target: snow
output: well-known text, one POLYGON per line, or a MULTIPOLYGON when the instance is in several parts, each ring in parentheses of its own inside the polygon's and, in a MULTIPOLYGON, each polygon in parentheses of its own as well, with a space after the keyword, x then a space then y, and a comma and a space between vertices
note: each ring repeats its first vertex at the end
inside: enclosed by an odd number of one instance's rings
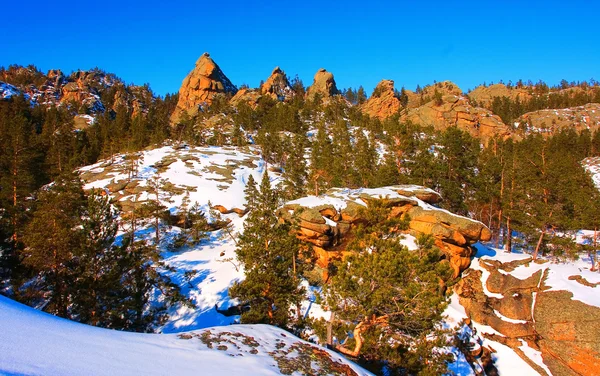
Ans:
POLYGON ((495 315, 504 321, 515 324, 525 324, 529 321, 526 320, 524 320, 512 319, 507 317, 501 314, 499 311, 495 310, 494 311, 495 315))
MULTIPOLYGON (((185 339, 175 335, 130 333, 98 328, 76 323, 40 312, 0 296, 0 330, 2 337, 0 344, 0 374, 55 375, 190 375, 205 374, 209 375, 224 374, 280 375, 276 360, 268 353, 275 351, 282 343, 287 348, 294 344, 305 342, 278 328, 266 325, 241 325, 213 328, 187 333, 191 338, 185 339), (227 349, 216 349, 217 344, 211 349, 196 336, 209 331, 214 335, 222 334, 227 340, 220 343, 227 345, 227 349), (257 343, 251 347, 244 341, 245 337, 254 339, 257 343), (253 355, 252 350, 258 351, 253 355)), ((371 375, 367 371, 348 361, 340 355, 324 349, 334 361, 347 364, 360 375, 371 375)))
POLYGON ((539 376, 539 373, 528 364, 513 350, 509 347, 500 343, 486 339, 485 338, 484 344, 489 347, 493 348, 496 352, 492 356, 495 365, 499 372, 499 376, 511 376, 515 375, 524 376, 539 376))
POLYGON ((401 240, 400 238, 399 243, 406 247, 408 248, 406 249, 413 251, 418 249, 417 240, 415 237, 409 234, 403 234, 401 240))
POLYGON ((475 258, 471 263, 470 269, 477 270, 481 271, 482 275, 481 280, 483 291, 486 296, 501 299, 505 297, 502 294, 490 292, 487 287, 487 280, 491 274, 489 271, 482 266, 479 259, 475 258))
POLYGON ((12 97, 12 96, 16 96, 20 94, 21 93, 19 89, 18 89, 14 86, 7 83, 3 82, 0 81, 0 99, 8 99, 12 97))
MULTIPOLYGON (((186 147, 178 150, 170 145, 136 153, 138 159, 137 174, 131 179, 138 181, 138 187, 147 186, 147 179, 153 178, 164 179, 177 187, 189 189, 190 204, 197 202, 206 213, 209 201, 214 205, 222 205, 228 209, 245 207, 244 189, 251 174, 258 183, 265 171, 265 165, 254 148, 204 147, 186 147), (174 162, 165 167, 157 168, 157 164, 166 159, 174 162)), ((234 304, 228 297, 228 288, 236 281, 244 278, 243 272, 235 258, 235 243, 229 234, 219 231, 210 234, 210 238, 193 247, 174 251, 165 249, 162 253, 166 265, 176 268, 176 272, 165 272, 181 289, 183 294, 191 299, 197 308, 174 306, 168 311, 169 319, 158 331, 164 333, 174 333, 233 323, 237 316, 227 317, 218 313, 214 306, 224 309, 234 304), (185 277, 185 272, 195 273, 189 277, 185 277)), ((92 177, 86 176, 84 188, 104 188, 113 181, 128 181, 127 165, 132 163, 124 155, 115 155, 112 162, 104 161, 79 169, 83 173, 94 173, 92 177)), ((168 201, 161 197, 161 202, 172 212, 176 212, 183 200, 185 193, 169 193, 168 201)), ((233 226, 233 234, 243 231, 243 220, 236 213, 221 216, 231 221, 233 226)), ((120 200, 142 201, 155 197, 144 191, 135 196, 121 190, 124 195, 120 200)), ((278 184, 280 180, 274 173, 270 177, 273 184, 278 184)), ((175 235, 176 227, 166 234, 165 239, 175 235)))
POLYGON ((519 339, 522 344, 519 348, 528 358, 543 369, 548 375, 552 375, 552 374, 548 367, 544 364, 541 351, 536 350, 530 347, 524 339, 519 339))
MULTIPOLYGON (((540 258, 539 262, 530 262, 524 265, 519 266, 510 272, 510 275, 521 280, 527 279, 540 270, 547 275, 546 279, 541 281, 548 289, 545 291, 555 291, 566 290, 573 294, 572 300, 577 300, 592 306, 600 307, 600 288, 598 285, 594 287, 586 286, 574 280, 569 279, 570 276, 581 276, 591 283, 600 283, 600 273, 589 271, 590 264, 582 259, 566 262, 557 262, 553 260, 540 258)), ((493 297, 502 297, 501 294, 490 293, 487 289, 485 282, 490 275, 480 264, 480 260, 497 260, 504 263, 517 260, 526 260, 532 256, 522 253, 508 253, 498 249, 488 248, 478 243, 476 247, 478 251, 476 256, 471 265, 471 269, 482 270, 482 282, 486 295, 493 297)), ((508 273, 499 269, 500 272, 508 273)))

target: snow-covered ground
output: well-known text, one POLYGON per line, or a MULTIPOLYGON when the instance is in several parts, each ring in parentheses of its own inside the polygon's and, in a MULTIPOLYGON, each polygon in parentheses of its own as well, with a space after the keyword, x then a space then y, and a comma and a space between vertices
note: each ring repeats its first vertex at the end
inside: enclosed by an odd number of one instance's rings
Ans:
MULTIPOLYGON (((280 329, 266 325, 240 325, 219 327, 179 334, 137 334, 97 328, 69 321, 49 315, 0 296, 0 374, 5 375, 226 375, 280 375, 282 370, 293 366, 281 359, 300 359, 313 351, 307 343, 280 329)), ((348 367, 358 375, 371 375, 369 373, 338 354, 319 348, 320 356, 307 357, 307 362, 298 362, 297 367, 308 364, 315 374, 328 374, 324 370, 336 363, 348 367)))

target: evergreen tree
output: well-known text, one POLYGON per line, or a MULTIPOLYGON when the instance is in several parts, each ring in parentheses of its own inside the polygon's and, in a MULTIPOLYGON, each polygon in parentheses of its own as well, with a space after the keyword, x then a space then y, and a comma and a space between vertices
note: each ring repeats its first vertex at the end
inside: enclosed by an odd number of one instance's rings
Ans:
POLYGON ((70 288, 73 277, 71 269, 76 251, 85 240, 80 229, 81 219, 85 209, 86 203, 80 180, 77 176, 69 173, 60 176, 49 188, 40 192, 38 200, 31 222, 28 224, 24 238, 25 247, 21 253, 24 263, 30 267, 40 276, 38 290, 47 301, 44 310, 62 317, 69 317, 68 307, 71 302, 71 292, 70 288))
POLYGON ((373 138, 371 141, 364 135, 364 129, 356 128, 354 135, 356 142, 356 149, 354 159, 354 165, 359 177, 358 183, 362 187, 371 187, 374 179, 374 175, 378 160, 378 155, 375 146, 375 142, 373 138))
POLYGON ((118 214, 115 208, 111 205, 109 196, 102 196, 99 191, 94 191, 88 196, 82 223, 82 236, 83 242, 73 252, 76 259, 73 269, 74 279, 71 289, 73 290, 72 297, 71 314, 74 319, 94 326, 111 327, 111 316, 119 309, 120 303, 119 299, 122 288, 120 283, 121 271, 120 267, 125 257, 121 249, 113 244, 115 240, 118 228, 117 218, 118 214))
POLYGON ((447 265, 438 262, 440 255, 436 248, 423 245, 419 251, 410 251, 398 242, 398 236, 392 229, 406 228, 409 222, 392 219, 382 222, 380 218, 388 218, 389 211, 384 200, 371 202, 363 217, 372 219, 357 229, 355 238, 348 248, 354 252, 335 264, 335 272, 324 289, 326 301, 342 331, 338 335, 349 330, 353 332, 353 338, 335 346, 340 352, 355 357, 361 356, 367 359, 386 359, 385 364, 390 371, 401 374, 405 372, 415 373, 428 367, 445 368, 444 358, 438 358, 433 350, 418 362, 414 362, 414 355, 421 348, 430 346, 425 338, 436 332, 435 323, 439 321, 446 304, 446 299, 439 289, 439 283, 450 279, 451 273, 447 265))
POLYGON ((299 283, 299 278, 308 264, 301 262, 299 245, 297 240, 290 231, 290 225, 280 224, 276 212, 280 199, 280 191, 271 188, 268 176, 265 172, 262 179, 259 192, 248 183, 247 194, 255 194, 251 197, 247 196, 249 213, 246 220, 244 232, 240 237, 236 251, 237 258, 244 268, 246 276, 244 280, 235 284, 229 291, 230 296, 250 305, 249 311, 243 313, 241 319, 245 323, 267 323, 284 327, 290 319, 290 307, 299 303, 302 299, 304 292, 299 283))
POLYGON ((360 105, 366 102, 367 98, 365 90, 361 84, 358 89, 356 95, 357 104, 360 105))
POLYGON ((306 138, 301 135, 295 135, 292 141, 292 147, 286 161, 283 175, 284 195, 286 199, 291 200, 304 196, 306 192, 307 169, 306 162, 304 155, 306 138))
POLYGON ((312 144, 309 179, 314 188, 313 194, 317 196, 325 189, 330 186, 331 178, 332 180, 331 165, 331 160, 333 151, 333 147, 324 122, 320 122, 318 128, 316 138, 312 144))

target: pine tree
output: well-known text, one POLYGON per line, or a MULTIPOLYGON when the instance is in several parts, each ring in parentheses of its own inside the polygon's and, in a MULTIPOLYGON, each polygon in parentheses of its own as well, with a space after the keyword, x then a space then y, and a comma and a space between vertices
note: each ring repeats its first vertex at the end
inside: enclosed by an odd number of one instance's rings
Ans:
MULTIPOLYGON (((353 338, 335 346, 340 352, 355 357, 376 358, 384 351, 387 365, 393 371, 406 370, 407 360, 417 349, 427 345, 426 337, 436 332, 435 323, 439 321, 446 304, 446 299, 439 289, 440 280, 447 281, 452 276, 449 268, 439 261, 440 255, 438 250, 424 243, 419 251, 410 251, 398 242, 398 237, 392 229, 407 228, 408 221, 389 220, 382 222, 380 218, 388 218, 386 204, 384 200, 370 202, 363 217, 372 219, 356 229, 356 236, 349 249, 354 251, 336 264, 329 283, 324 287, 325 299, 341 329, 337 335, 353 331, 353 338)), ((432 351, 427 357, 427 361, 411 365, 418 368, 444 365, 443 359, 437 359, 432 351)))
POLYGON ((357 98, 357 102, 359 106, 365 102, 366 102, 367 98, 365 90, 362 86, 359 86, 359 88, 356 94, 357 98))
POLYGON ((10 235, 12 249, 17 246, 23 231, 26 217, 26 197, 39 186, 41 181, 45 180, 41 163, 43 156, 38 147, 38 139, 28 102, 21 95, 8 101, 0 101, 0 145, 0 187, 0 206, 4 209, 2 215, 2 225, 10 235))
POLYGON ((354 135, 356 142, 356 150, 354 160, 355 169, 359 177, 358 182, 359 186, 364 187, 371 187, 373 181, 378 159, 377 151, 375 149, 375 143, 373 138, 370 143, 369 140, 365 135, 363 129, 356 128, 354 135))
POLYGON ((24 238, 25 248, 22 252, 23 262, 34 270, 41 277, 39 291, 43 293, 48 302, 44 310, 62 317, 69 317, 68 307, 71 299, 70 286, 73 276, 71 269, 76 251, 84 241, 83 234, 80 227, 86 204, 81 182, 77 176, 69 173, 61 176, 49 188, 40 192, 32 220, 28 225, 24 238))
POLYGON ((99 191, 93 191, 88 197, 82 224, 82 234, 83 242, 74 252, 77 261, 73 269, 75 276, 72 287, 73 291, 72 304, 70 310, 74 319, 94 326, 111 327, 110 312, 120 306, 119 298, 122 288, 120 281, 121 275, 120 266, 123 262, 125 255, 114 243, 118 228, 117 218, 118 214, 115 208, 111 205, 109 195, 102 196, 99 191))
POLYGON ((304 155, 305 151, 305 138, 300 135, 296 135, 292 141, 292 147, 287 158, 283 175, 284 195, 286 199, 291 200, 304 196, 306 192, 307 169, 306 162, 304 155))
POLYGON ((331 160, 333 151, 333 147, 324 122, 320 122, 318 127, 316 139, 312 143, 310 171, 309 179, 314 187, 314 195, 318 196, 325 188, 329 187, 332 178, 331 169, 331 160))
POLYGON ((302 274, 307 265, 299 261, 300 254, 298 241, 290 232, 290 225, 280 224, 276 212, 280 199, 280 192, 276 189, 272 189, 268 175, 264 173, 262 178, 259 192, 248 184, 247 193, 255 196, 247 197, 249 213, 245 225, 244 232, 240 237, 236 251, 237 258, 244 268, 246 276, 244 280, 235 284, 229 291, 230 296, 250 305, 249 311, 242 313, 241 321, 246 323, 267 323, 281 326, 285 326, 290 318, 290 306, 300 302, 304 293, 300 286, 298 277, 302 274))
MULTIPOLYGON (((332 153, 330 157, 331 159, 331 185, 339 187, 356 187, 355 183, 357 179, 357 173, 353 168, 353 164, 348 162, 353 160, 354 152, 351 141, 351 137, 347 122, 343 119, 339 119, 334 124, 332 131, 332 153)), ((360 151, 358 153, 360 156, 360 151)))

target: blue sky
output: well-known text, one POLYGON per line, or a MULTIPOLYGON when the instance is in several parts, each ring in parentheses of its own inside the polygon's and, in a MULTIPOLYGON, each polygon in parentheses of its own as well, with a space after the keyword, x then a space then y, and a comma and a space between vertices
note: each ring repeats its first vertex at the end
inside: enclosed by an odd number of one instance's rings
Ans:
POLYGON ((0 36, 0 66, 33 64, 42 70, 58 68, 66 72, 97 67, 116 74, 128 83, 148 84, 160 95, 177 91, 183 79, 203 52, 208 51, 234 84, 255 87, 278 65, 290 76, 298 75, 308 87, 315 73, 321 66, 334 73, 339 88, 364 86, 369 93, 381 79, 393 79, 398 87, 413 89, 436 81, 451 80, 466 90, 483 83, 523 79, 557 84, 563 78, 569 81, 600 79, 600 29, 597 25, 600 1, 499 1, 427 1, 423 6, 416 1, 246 1, 168 1, 44 1, 33 0, 22 3, 12 1, 2 5, 0 36))

